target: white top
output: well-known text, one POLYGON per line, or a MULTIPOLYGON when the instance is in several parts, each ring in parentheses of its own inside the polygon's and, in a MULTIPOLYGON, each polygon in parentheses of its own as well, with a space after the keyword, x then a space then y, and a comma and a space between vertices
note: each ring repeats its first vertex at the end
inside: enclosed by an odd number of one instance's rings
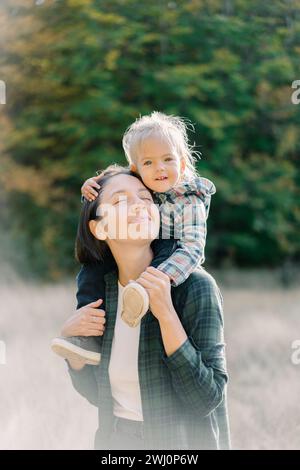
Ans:
POLYGON ((138 370, 138 355, 140 331, 140 323, 135 327, 128 326, 121 318, 122 295, 124 287, 118 282, 118 304, 114 334, 108 371, 113 399, 113 414, 119 417, 139 421, 143 421, 142 407, 139 381, 138 370))

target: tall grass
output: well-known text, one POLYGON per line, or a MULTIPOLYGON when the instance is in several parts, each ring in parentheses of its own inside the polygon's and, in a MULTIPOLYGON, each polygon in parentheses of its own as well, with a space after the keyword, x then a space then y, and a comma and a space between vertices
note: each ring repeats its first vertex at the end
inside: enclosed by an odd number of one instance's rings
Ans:
MULTIPOLYGON (((75 307, 75 282, 59 285, 36 285, 23 282, 10 275, 8 283, 2 276, 0 314, 0 339, 6 343, 6 364, 0 365, 0 449, 91 449, 97 424, 97 409, 82 398, 72 387, 64 361, 52 353, 49 346, 52 337, 57 334, 62 323, 75 307)), ((233 447, 239 449, 299 449, 300 419, 299 386, 300 366, 292 365, 291 358, 291 342, 300 337, 300 320, 299 315, 300 293, 295 287, 285 291, 275 283, 268 282, 266 286, 259 278, 256 285, 248 283, 246 275, 241 285, 250 285, 246 288, 229 285, 221 286, 224 300, 227 357, 230 380, 228 391, 233 447)))

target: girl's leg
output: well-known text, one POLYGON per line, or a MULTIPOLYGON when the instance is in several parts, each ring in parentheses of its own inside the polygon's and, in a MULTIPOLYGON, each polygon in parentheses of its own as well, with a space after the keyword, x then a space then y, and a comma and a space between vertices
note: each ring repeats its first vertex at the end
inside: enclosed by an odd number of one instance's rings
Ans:
MULTIPOLYGON (((101 262, 94 263, 83 265, 77 277, 77 309, 82 307, 101 298, 103 301, 99 308, 105 310, 105 288, 104 275, 114 269, 116 264, 109 250, 101 262)), ((97 337, 87 336, 75 336, 71 337, 58 337, 53 340, 51 345, 54 352, 66 359, 79 359, 84 360, 86 364, 94 365, 98 365, 101 359, 101 354, 102 336, 97 337)))
POLYGON ((151 246, 153 250, 154 254, 154 257, 151 263, 151 266, 156 267, 164 261, 171 256, 172 253, 176 250, 177 246, 177 240, 175 239, 156 239, 152 242, 151 246))
MULTIPOLYGON (((137 282, 131 282, 123 289, 123 297, 121 317, 125 323, 132 327, 136 327, 149 309, 149 296, 146 289, 137 282)), ((176 249, 177 245, 177 241, 173 239, 155 239, 151 244, 154 254, 154 256, 150 266, 156 267, 168 258, 176 249)))

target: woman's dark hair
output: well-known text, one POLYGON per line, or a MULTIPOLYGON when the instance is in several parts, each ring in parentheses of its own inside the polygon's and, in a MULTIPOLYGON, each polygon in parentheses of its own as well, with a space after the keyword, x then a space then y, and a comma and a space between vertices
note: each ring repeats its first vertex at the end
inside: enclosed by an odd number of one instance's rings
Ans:
MULTIPOLYGON (((102 191, 107 183, 112 177, 123 174, 137 177, 142 182, 142 178, 136 173, 130 170, 129 167, 123 167, 117 164, 112 164, 99 174, 97 181, 100 186, 98 191, 98 195, 95 200, 90 202, 85 199, 83 200, 78 226, 75 247, 75 256, 78 261, 83 264, 92 262, 103 261, 106 256, 111 253, 106 241, 96 239, 89 229, 89 220, 98 220, 102 217, 97 216, 97 210, 100 203, 99 199, 101 198, 102 191)), ((149 190, 151 194, 153 192, 149 190)))

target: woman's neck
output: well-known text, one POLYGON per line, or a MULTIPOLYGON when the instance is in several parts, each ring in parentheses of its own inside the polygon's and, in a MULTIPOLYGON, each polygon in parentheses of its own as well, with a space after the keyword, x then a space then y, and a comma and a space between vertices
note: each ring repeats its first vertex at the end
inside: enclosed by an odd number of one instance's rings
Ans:
POLYGON ((153 252, 151 247, 149 244, 140 246, 137 246, 136 241, 131 245, 127 243, 123 247, 119 242, 116 246, 111 239, 109 245, 109 246, 118 267, 118 274, 119 282, 124 286, 128 284, 129 280, 136 280, 146 268, 150 265, 153 258, 153 252))

